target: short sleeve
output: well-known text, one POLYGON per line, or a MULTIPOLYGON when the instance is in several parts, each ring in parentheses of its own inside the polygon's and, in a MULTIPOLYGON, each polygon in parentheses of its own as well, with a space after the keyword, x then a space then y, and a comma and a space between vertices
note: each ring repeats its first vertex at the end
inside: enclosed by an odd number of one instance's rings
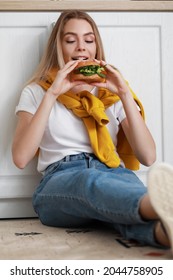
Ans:
POLYGON ((20 97, 18 105, 16 106, 15 113, 16 114, 20 111, 24 111, 28 112, 32 114, 36 114, 35 113, 41 102, 44 95, 44 91, 39 85, 35 84, 31 84, 27 86, 23 89, 23 90, 20 97))
MULTIPOLYGON (((117 119, 120 124, 126 117, 126 114, 123 106, 121 101, 119 101, 117 102, 116 111, 117 119)), ((140 108, 136 103, 137 108, 139 111, 140 113, 140 108)))

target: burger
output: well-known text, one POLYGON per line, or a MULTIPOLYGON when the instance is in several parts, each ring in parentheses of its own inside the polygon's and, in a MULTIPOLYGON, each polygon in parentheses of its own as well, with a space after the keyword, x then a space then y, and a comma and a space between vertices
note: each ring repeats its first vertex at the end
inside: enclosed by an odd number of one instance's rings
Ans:
POLYGON ((103 83, 106 81, 106 72, 104 67, 100 65, 96 62, 92 61, 80 61, 78 64, 70 74, 70 77, 71 81, 84 81, 88 83, 98 82, 103 83))

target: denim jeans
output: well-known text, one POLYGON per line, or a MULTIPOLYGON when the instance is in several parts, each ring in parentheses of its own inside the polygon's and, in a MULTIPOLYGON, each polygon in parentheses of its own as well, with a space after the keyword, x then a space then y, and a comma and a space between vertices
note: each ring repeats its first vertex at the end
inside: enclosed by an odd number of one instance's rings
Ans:
POLYGON ((139 214, 139 205, 141 198, 146 194, 147 189, 135 174, 130 170, 123 167, 111 168, 100 162, 93 154, 82 153, 80 154, 68 156, 57 162, 52 164, 47 168, 43 177, 33 196, 33 206, 42 223, 49 226, 62 227, 73 227, 84 226, 92 221, 97 220, 111 224, 116 231, 120 232, 125 239, 132 239, 144 244, 160 247, 154 239, 154 231, 155 221, 144 221, 139 214))

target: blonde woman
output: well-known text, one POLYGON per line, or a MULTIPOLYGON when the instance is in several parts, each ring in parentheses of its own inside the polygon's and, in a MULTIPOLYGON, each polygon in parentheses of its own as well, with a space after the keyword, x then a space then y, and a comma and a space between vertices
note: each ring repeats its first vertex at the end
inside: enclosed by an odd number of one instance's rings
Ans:
POLYGON ((93 20, 87 13, 79 11, 66 11, 61 14, 56 23, 50 36, 47 47, 37 70, 27 86, 23 90, 19 103, 15 109, 18 116, 18 122, 12 148, 14 163, 20 168, 24 168, 39 151, 38 160, 38 171, 42 173, 43 177, 33 196, 33 206, 42 223, 48 226, 63 227, 72 227, 83 226, 96 220, 110 224, 127 239, 134 239, 141 243, 163 248, 169 248, 171 241, 168 237, 159 218, 150 201, 147 189, 131 169, 138 169, 140 163, 149 166, 155 162, 156 156, 155 143, 144 121, 144 114, 142 105, 120 73, 116 68, 106 63, 102 43, 97 26, 93 20), (107 72, 106 82, 88 84, 82 81, 70 81, 70 74, 81 60, 93 60, 100 64, 107 72), (129 154, 124 153, 124 147, 129 154), (105 108, 101 112, 100 108, 105 108))

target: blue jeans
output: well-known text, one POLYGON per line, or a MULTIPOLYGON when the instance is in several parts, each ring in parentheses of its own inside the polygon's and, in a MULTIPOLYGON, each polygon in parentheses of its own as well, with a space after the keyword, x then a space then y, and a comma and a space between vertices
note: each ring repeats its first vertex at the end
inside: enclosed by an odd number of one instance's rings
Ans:
POLYGON ((80 154, 68 156, 61 160, 52 164, 47 168, 43 177, 33 196, 33 206, 42 223, 49 226, 62 227, 74 227, 83 226, 95 220, 99 220, 110 224, 114 227, 116 231, 120 232, 124 238, 136 240, 140 243, 160 247, 154 239, 154 231, 155 221, 144 221, 139 214, 139 205, 141 198, 146 194, 147 189, 135 174, 131 171, 123 167, 111 168, 100 162, 93 154, 83 153, 80 154))

